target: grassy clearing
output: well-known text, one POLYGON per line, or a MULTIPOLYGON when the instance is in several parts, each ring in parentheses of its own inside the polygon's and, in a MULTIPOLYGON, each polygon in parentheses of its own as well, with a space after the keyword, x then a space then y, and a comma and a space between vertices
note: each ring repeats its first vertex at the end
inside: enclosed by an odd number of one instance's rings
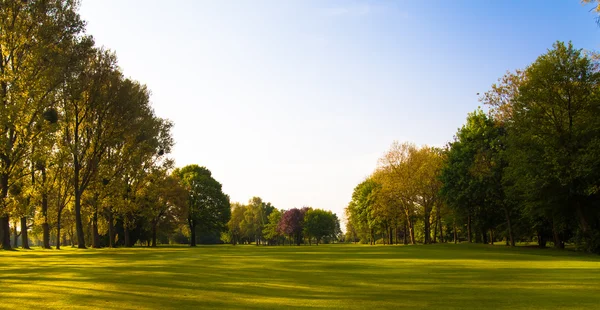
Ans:
POLYGON ((12 309, 19 308, 179 309, 186 308, 309 308, 322 307, 346 309, 417 308, 493 309, 568 308, 592 309, 600 307, 600 257, 561 251, 460 244, 425 246, 393 246, 331 245, 288 247, 224 246, 179 247, 85 250, 67 249, 0 252, 0 308, 12 309))

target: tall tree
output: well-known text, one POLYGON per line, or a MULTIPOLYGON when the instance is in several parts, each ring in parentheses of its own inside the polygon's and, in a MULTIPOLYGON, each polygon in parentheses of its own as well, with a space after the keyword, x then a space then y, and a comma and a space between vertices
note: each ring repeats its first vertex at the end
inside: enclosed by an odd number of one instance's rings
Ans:
MULTIPOLYGON (((0 4, 0 90, 0 225, 3 231, 8 232, 9 216, 5 200, 7 199, 10 186, 28 174, 23 171, 27 166, 22 162, 31 157, 32 146, 46 130, 42 124, 47 121, 55 122, 54 101, 57 89, 60 87, 65 75, 64 65, 70 61, 67 53, 70 42, 82 32, 84 24, 77 13, 78 1, 70 0, 26 1, 12 0, 2 0, 0 4)), ((2 241, 4 248, 10 248, 10 241, 6 232, 2 241)))
POLYGON ((539 57, 526 71, 526 79, 519 88, 519 92, 514 101, 513 117, 509 127, 508 144, 507 150, 509 166, 507 176, 522 199, 529 212, 546 218, 551 224, 555 243, 562 244, 568 231, 569 218, 577 220, 579 236, 587 250, 600 253, 600 220, 600 214, 597 207, 600 190, 600 119, 600 72, 598 63, 568 43, 557 42, 547 53, 539 57))

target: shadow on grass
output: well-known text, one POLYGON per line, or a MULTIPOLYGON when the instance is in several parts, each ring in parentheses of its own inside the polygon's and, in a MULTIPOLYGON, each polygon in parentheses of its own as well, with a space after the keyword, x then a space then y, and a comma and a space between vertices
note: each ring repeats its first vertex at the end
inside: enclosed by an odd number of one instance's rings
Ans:
POLYGON ((313 308, 318 307, 343 308, 595 308, 600 302, 600 258, 550 250, 518 249, 467 244, 462 245, 404 246, 348 246, 344 245, 285 247, 227 246, 204 246, 193 249, 178 247, 91 250, 39 251, 0 254, 0 285, 6 289, 1 291, 2 307, 38 307, 59 308, 71 305, 109 309, 166 308, 170 309, 195 308, 313 308))

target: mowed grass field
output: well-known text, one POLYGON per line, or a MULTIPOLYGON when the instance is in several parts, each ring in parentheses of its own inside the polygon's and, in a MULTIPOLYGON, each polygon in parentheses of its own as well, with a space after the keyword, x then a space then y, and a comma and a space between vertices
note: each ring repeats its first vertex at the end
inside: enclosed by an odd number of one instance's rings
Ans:
POLYGON ((508 248, 501 246, 440 244, 427 246, 392 246, 336 245, 268 247, 224 245, 220 246, 178 247, 84 250, 71 249, 0 252, 0 309, 15 309, 68 308, 73 309, 93 308, 102 309, 183 309, 218 308, 261 309, 265 308, 410 309, 420 308, 441 309, 600 309, 600 257, 571 252, 525 248, 508 248))

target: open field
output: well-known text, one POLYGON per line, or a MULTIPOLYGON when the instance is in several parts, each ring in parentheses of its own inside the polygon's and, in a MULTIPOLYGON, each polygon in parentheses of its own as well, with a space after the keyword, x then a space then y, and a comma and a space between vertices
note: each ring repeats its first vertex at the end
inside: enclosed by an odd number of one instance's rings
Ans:
POLYGON ((318 308, 322 307, 352 309, 411 308, 499 309, 552 308, 592 309, 600 307, 600 257, 568 252, 522 248, 513 249, 497 246, 447 244, 427 246, 396 246, 330 245, 289 247, 224 246, 174 247, 86 250, 41 250, 0 252, 0 308, 8 309, 45 308, 160 309, 203 308, 318 308))

